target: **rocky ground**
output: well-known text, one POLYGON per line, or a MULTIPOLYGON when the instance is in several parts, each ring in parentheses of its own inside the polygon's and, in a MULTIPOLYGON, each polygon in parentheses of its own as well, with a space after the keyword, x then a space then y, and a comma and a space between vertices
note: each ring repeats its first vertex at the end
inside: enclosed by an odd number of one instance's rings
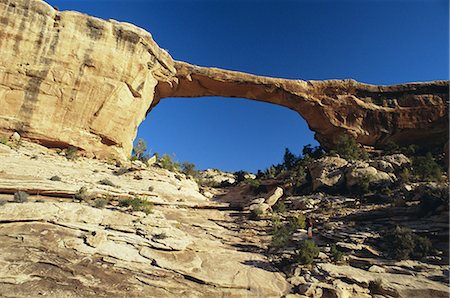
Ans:
MULTIPOLYGON (((415 217, 409 205, 370 204, 353 197, 334 196, 318 193, 302 196, 287 196, 280 187, 274 187, 268 193, 257 196, 249 195, 245 186, 218 188, 199 187, 195 181, 180 173, 174 173, 154 165, 147 166, 139 162, 115 163, 82 158, 70 160, 62 153, 22 141, 18 146, 11 147, 0 144, 0 257, 0 295, 7 297, 41 296, 56 297, 175 297, 444 297, 448 297, 448 212, 423 218, 415 217), (314 239, 322 252, 312 265, 298 265, 287 261, 292 255, 290 248, 274 251, 270 247, 274 215, 284 221, 301 213, 315 219, 314 239), (386 258, 377 245, 384 229, 395 224, 408 226, 418 233, 433 235, 433 244, 438 248, 434 255, 420 261, 394 261, 386 258), (331 242, 346 254, 341 262, 332 262, 330 252, 331 242), (251 205, 267 208, 258 220, 250 220, 251 205), (152 205, 127 206, 122 200, 132 200, 137 197, 152 205), (271 211, 278 200, 285 202, 286 210, 275 215, 271 211)), ((297 240, 306 238, 306 231, 299 229, 291 236, 297 240)), ((208 171, 213 181, 220 173, 208 171)))

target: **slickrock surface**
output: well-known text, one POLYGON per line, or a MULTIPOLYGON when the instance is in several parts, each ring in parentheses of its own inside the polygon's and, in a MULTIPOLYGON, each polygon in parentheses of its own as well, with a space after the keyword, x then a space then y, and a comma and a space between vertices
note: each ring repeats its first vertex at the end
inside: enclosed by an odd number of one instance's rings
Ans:
POLYGON ((174 61, 167 52, 157 46, 149 33, 133 25, 112 20, 106 21, 75 12, 58 12, 41 0, 1 1, 0 8, 0 133, 9 136, 16 130, 21 136, 49 147, 63 147, 74 146, 84 150, 88 154, 106 158, 112 155, 124 158, 130 154, 137 129, 147 113, 163 98, 176 96, 181 97, 215 96, 240 97, 282 105, 299 113, 307 122, 323 146, 332 146, 339 133, 351 134, 361 143, 367 145, 378 145, 390 140, 400 144, 417 143, 443 143, 448 137, 448 81, 440 81, 389 86, 375 86, 348 80, 310 81, 277 79, 218 69, 193 66, 183 62, 174 61))
POLYGON ((194 181, 155 167, 138 169, 132 165, 130 171, 119 176, 114 174, 118 167, 87 159, 72 161, 31 143, 23 143, 19 149, 12 149, 0 144, 0 200, 8 200, 0 209, 0 294, 5 297, 29 296, 66 297, 280 297, 289 291, 290 286, 281 273, 272 268, 264 255, 242 249, 248 243, 233 217, 233 211, 220 210, 223 205, 207 199, 200 193, 197 185, 194 181), (118 199, 138 195, 155 204, 150 214, 134 211, 116 205, 118 199), (26 203, 14 203, 12 194, 17 188, 32 194, 26 203), (93 199, 74 200, 74 194, 83 186, 87 188, 93 199), (95 208, 95 197, 101 197, 108 201, 106 208, 95 208), (102 178, 111 181, 116 186, 109 186, 98 183, 102 178), (48 180, 56 175, 60 177, 61 181, 48 180), (266 268, 253 264, 266 264, 266 268))

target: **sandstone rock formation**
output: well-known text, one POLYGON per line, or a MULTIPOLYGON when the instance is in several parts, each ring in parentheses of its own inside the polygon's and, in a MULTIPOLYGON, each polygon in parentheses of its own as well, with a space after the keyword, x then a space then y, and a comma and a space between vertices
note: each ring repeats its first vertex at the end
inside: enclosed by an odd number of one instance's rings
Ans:
POLYGON ((317 140, 324 146, 332 146, 337 136, 342 133, 350 134, 364 145, 379 145, 390 140, 400 144, 417 143, 443 143, 448 137, 448 81, 439 81, 388 86, 369 85, 350 80, 308 81, 277 79, 218 69, 193 66, 183 62, 174 61, 167 52, 157 46, 149 33, 133 25, 112 20, 106 21, 75 12, 59 12, 40 0, 19 0, 0 2, 0 52, 0 135, 11 135, 16 131, 24 138, 38 142, 48 147, 64 147, 73 146, 82 149, 91 155, 102 157, 114 156, 125 157, 130 154, 137 128, 147 114, 162 98, 212 96, 241 97, 281 105, 298 112, 308 123, 311 130, 315 131, 317 140))

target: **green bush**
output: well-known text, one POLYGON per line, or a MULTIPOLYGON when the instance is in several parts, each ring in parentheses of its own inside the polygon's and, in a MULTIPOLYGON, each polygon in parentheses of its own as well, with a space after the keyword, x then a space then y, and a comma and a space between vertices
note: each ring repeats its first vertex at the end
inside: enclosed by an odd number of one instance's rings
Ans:
POLYGON ((145 140, 141 138, 140 137, 133 148, 132 160, 139 160, 143 162, 147 162, 149 158, 149 155, 145 153, 147 150, 147 145, 145 140))
POLYGON ((148 214, 152 212, 153 204, 144 199, 137 197, 132 198, 134 199, 124 199, 120 201, 119 206, 124 207, 130 207, 134 211, 140 211, 145 213, 148 214))
POLYGON ((263 210, 259 208, 254 208, 256 209, 251 210, 250 214, 249 219, 254 220, 259 220, 264 213, 263 210))
POLYGON ((167 154, 163 154, 163 156, 162 157, 158 159, 158 162, 162 168, 166 169, 173 172, 178 172, 180 169, 180 164, 174 161, 172 157, 171 156, 167 154))
POLYGON ((267 190, 266 186, 261 183, 261 180, 257 179, 247 179, 246 181, 251 187, 252 191, 254 195, 259 195, 259 194, 267 192, 267 190))
POLYGON ((331 257, 334 262, 341 262, 343 260, 344 254, 344 253, 338 250, 335 244, 334 243, 331 247, 330 251, 331 257))
POLYGON ((414 259, 420 259, 430 254, 432 248, 432 244, 430 240, 426 237, 418 235, 412 232, 409 228, 396 226, 397 227, 387 233, 385 237, 385 248, 390 256, 397 260, 414 259))
POLYGON ((285 246, 289 240, 290 232, 289 228, 281 222, 280 218, 278 216, 272 218, 272 237, 270 246, 275 249, 278 249, 285 246))
POLYGON ((306 217, 302 214, 300 214, 290 220, 289 224, 292 231, 295 231, 299 229, 305 229, 306 227, 306 217))
POLYGON ((369 175, 365 175, 361 177, 358 184, 359 192, 362 194, 368 194, 370 191, 370 185, 374 179, 373 176, 369 175))
POLYGON ((426 156, 421 156, 413 158, 413 163, 412 165, 414 173, 419 179, 427 181, 442 181, 442 171, 440 167, 433 158, 432 154, 427 152, 426 156))
POLYGON ((74 196, 75 199, 83 201, 88 201, 92 199, 93 197, 92 195, 88 194, 88 189, 84 186, 80 188, 74 196))
POLYGON ((108 204, 108 200, 100 198, 100 199, 95 200, 94 203, 95 207, 99 208, 103 208, 108 204))
POLYGON ((335 147, 336 148, 332 151, 336 153, 341 157, 347 160, 365 160, 369 157, 367 152, 357 143, 355 139, 347 135, 341 135, 338 139, 335 147))
POLYGON ((285 152, 283 158, 283 165, 285 169, 289 171, 293 169, 295 166, 298 160, 298 159, 293 153, 292 154, 288 148, 285 148, 285 152))
POLYGON ((295 252, 294 262, 296 263, 305 264, 310 264, 314 261, 315 260, 313 259, 318 257, 320 251, 316 244, 313 241, 309 240, 302 240, 298 245, 298 247, 295 252))
POLYGON ((59 176, 55 175, 56 176, 52 176, 49 180, 54 181, 61 181, 61 178, 59 176))
POLYGON ((71 146, 70 146, 64 150, 65 156, 68 160, 76 160, 78 157, 78 148, 71 146))
POLYGON ((197 177, 198 175, 198 171, 194 168, 196 168, 196 165, 192 163, 187 162, 183 162, 181 165, 181 172, 185 174, 187 176, 193 177, 197 177))
POLYGON ((286 212, 286 206, 284 202, 280 200, 272 207, 273 211, 273 212, 278 213, 282 213, 286 212))

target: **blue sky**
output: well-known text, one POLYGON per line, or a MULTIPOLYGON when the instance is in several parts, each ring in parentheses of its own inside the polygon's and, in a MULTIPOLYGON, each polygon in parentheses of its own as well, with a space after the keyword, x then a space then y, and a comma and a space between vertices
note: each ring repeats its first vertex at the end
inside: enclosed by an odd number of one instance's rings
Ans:
MULTIPOLYGON (((449 67, 449 5, 447 0, 367 0, 255 1, 181 0, 137 1, 123 0, 103 1, 81 0, 75 1, 49 0, 50 5, 55 5, 61 10, 75 10, 103 18, 130 22, 151 32, 156 42, 176 59, 203 66, 213 66, 268 76, 306 80, 341 79, 351 78, 363 82, 375 84, 390 84, 441 79, 448 79, 449 67)), ((195 99, 164 99, 148 116, 139 129, 138 137, 143 137, 154 152, 175 154, 177 160, 193 162, 201 169, 214 167, 229 171, 245 170, 255 171, 281 161, 285 147, 298 154, 305 144, 317 144, 304 120, 296 113, 286 108, 243 99, 215 98, 208 97, 195 99)))

